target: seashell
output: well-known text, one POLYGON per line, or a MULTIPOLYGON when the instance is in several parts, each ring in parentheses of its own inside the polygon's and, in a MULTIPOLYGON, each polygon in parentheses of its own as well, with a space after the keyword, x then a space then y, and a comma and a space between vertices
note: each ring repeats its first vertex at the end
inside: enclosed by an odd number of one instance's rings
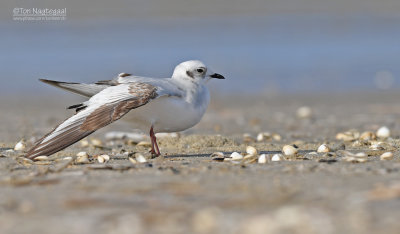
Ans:
POLYGON ((394 156, 392 152, 387 152, 383 153, 380 157, 380 160, 389 160, 393 159, 393 155, 394 156))
POLYGON ((105 162, 109 161, 110 160, 110 156, 105 154, 103 155, 99 155, 104 158, 105 162))
POLYGON ((44 155, 40 155, 42 156, 38 156, 34 158, 34 161, 48 161, 49 159, 49 157, 44 155))
POLYGON ((245 143, 254 142, 255 142, 255 140, 253 136, 250 135, 252 134, 246 133, 244 134, 243 135, 243 139, 245 143))
POLYGON ((211 154, 210 157, 219 157, 223 158, 224 157, 224 153, 222 152, 215 152, 211 154))
POLYGON ((270 140, 272 136, 269 132, 263 132, 258 134, 256 139, 257 139, 258 142, 261 142, 266 140, 270 140))
POLYGON ((360 133, 354 130, 351 130, 346 132, 340 133, 339 132, 336 136, 337 141, 338 140, 349 141, 353 141, 359 138, 360 133))
POLYGON ((128 158, 131 163, 133 164, 137 164, 138 163, 135 158, 130 157, 128 158))
POLYGON ((291 145, 285 145, 284 147, 283 145, 282 153, 283 151, 284 155, 289 155, 287 156, 296 155, 298 153, 298 149, 291 145))
POLYGON ((89 158, 87 154, 85 154, 81 156, 77 156, 76 163, 80 163, 83 164, 91 162, 89 160, 89 158))
POLYGON ((274 154, 271 159, 271 161, 280 161, 284 160, 284 158, 282 154, 274 154))
POLYGON ((88 157, 90 156, 86 153, 88 152, 82 151, 76 154, 77 157, 84 157, 84 156, 88 157))
POLYGON ((380 128, 379 128, 376 133, 377 137, 381 138, 385 138, 383 139, 390 137, 391 134, 390 129, 385 126, 384 126, 380 128))
POLYGON ((359 139, 363 141, 377 140, 375 139, 377 138, 376 134, 370 131, 366 131, 361 134, 359 139))
POLYGON ((317 150, 318 153, 323 153, 330 152, 331 150, 328 145, 324 144, 323 144, 319 146, 317 150))
POLYGON ((102 147, 103 145, 102 141, 98 139, 91 139, 91 144, 96 147, 102 147))
POLYGON ((303 107, 299 107, 296 112, 296 116, 299 118, 303 119, 310 118, 312 115, 312 109, 310 107, 306 106, 301 106, 303 107))
POLYGON ((273 140, 277 141, 281 141, 282 138, 281 135, 277 134, 278 133, 273 133, 271 136, 273 140))
POLYGON ((140 163, 146 163, 147 161, 147 159, 141 154, 136 154, 136 156, 135 157, 137 162, 140 163))
POLYGON ((267 161, 267 157, 266 154, 261 154, 258 158, 258 162, 259 164, 263 164, 267 163, 268 159, 267 161))
POLYGON ((243 155, 242 155, 237 152, 233 152, 230 156, 230 159, 233 160, 242 160, 244 158, 243 155))
POLYGON ((17 143, 16 144, 14 148, 14 150, 18 151, 22 151, 26 149, 26 144, 24 140, 22 140, 17 143))
POLYGON ((69 161, 73 159, 72 157, 68 156, 66 157, 65 157, 61 160, 69 161))
POLYGON ((89 146, 89 141, 85 139, 80 141, 80 146, 84 148, 89 146))
POLYGON ((257 155, 258 153, 257 149, 255 147, 251 146, 247 146, 246 149, 246 153, 250 155, 257 155))
POLYGON ((100 154, 97 158, 98 162, 101 163, 105 163, 105 160, 100 154))
POLYGON ((369 156, 367 154, 363 152, 358 152, 360 153, 356 153, 354 156, 354 157, 361 158, 366 158, 369 156))
POLYGON ((145 141, 140 141, 137 145, 137 146, 150 147, 151 147, 151 142, 145 141))
POLYGON ((369 148, 373 150, 383 150, 385 149, 383 145, 384 145, 383 142, 378 142, 373 144, 369 147, 369 148))

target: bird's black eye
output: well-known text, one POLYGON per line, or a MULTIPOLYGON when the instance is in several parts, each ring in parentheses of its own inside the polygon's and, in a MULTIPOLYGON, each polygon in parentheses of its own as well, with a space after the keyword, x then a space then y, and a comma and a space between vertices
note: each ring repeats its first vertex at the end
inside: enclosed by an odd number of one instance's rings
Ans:
POLYGON ((204 71, 204 70, 200 68, 196 70, 198 71, 196 72, 203 73, 204 71))

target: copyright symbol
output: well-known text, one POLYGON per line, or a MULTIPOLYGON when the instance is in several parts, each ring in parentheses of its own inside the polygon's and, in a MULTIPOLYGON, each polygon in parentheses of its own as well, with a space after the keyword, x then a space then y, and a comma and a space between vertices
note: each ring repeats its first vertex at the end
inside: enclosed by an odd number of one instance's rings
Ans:
POLYGON ((19 12, 19 8, 14 8, 13 11, 14 14, 18 14, 19 12))

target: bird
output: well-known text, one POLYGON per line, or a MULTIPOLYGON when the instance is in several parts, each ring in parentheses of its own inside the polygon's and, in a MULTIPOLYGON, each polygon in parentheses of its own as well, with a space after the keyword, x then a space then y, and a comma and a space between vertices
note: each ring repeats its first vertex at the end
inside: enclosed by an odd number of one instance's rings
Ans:
POLYGON ((200 60, 188 60, 176 66, 170 78, 155 78, 135 76, 127 73, 121 73, 116 77, 110 80, 104 80, 89 84, 83 83, 65 82, 43 79, 39 79, 44 83, 90 98, 86 101, 66 108, 74 109, 76 113, 57 126, 47 134, 37 141, 32 148, 28 150, 25 156, 30 159, 44 155, 48 156, 64 149, 100 129, 122 118, 129 121, 134 129, 149 131, 151 142, 151 153, 157 156, 161 155, 155 134, 163 132, 179 132, 192 127, 200 121, 210 103, 210 95, 206 83, 212 79, 226 79, 221 74, 211 72, 200 60))

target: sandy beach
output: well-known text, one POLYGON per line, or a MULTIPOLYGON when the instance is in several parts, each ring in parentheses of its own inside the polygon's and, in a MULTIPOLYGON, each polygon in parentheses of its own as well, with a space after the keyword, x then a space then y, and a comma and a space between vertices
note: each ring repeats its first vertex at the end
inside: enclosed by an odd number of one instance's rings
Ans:
POLYGON ((57 100, 51 97, 14 99, 7 97, 1 99, 0 164, 0 233, 251 233, 397 233, 400 227, 398 220, 400 213, 400 183, 399 179, 400 159, 398 151, 400 130, 399 119, 400 112, 399 93, 376 93, 287 95, 233 97, 213 95, 212 103, 200 124, 178 135, 165 136, 159 139, 163 157, 151 158, 145 143, 138 144, 130 139, 109 140, 105 137, 107 133, 115 131, 127 131, 129 124, 121 121, 107 127, 87 138, 87 142, 76 144, 52 156, 47 160, 34 162, 22 159, 23 151, 11 151, 19 140, 25 139, 27 147, 61 121, 73 113, 64 108, 80 99, 57 100), (280 152, 284 145, 297 145, 299 152, 295 155, 283 155, 280 161, 271 161, 272 156, 280 152), (245 155, 247 146, 256 147, 258 155, 240 160, 230 160, 229 156, 235 151, 245 155), (360 135, 367 131, 373 136, 382 125, 390 130, 389 138, 365 139, 360 135), (76 154, 82 151, 87 152, 89 161, 84 164, 78 163, 76 154), (108 154, 111 160, 99 164, 98 155, 108 154), (315 153, 321 144, 326 144, 330 152, 315 153), (351 135, 352 139, 337 140, 337 133, 351 135), (379 156, 386 152, 392 152, 394 156, 382 161, 379 156), (145 163, 133 163, 139 154, 147 158, 145 163), (259 154, 266 154, 266 163, 258 163, 259 154), (224 152, 224 157, 210 156, 215 152, 224 152), (348 158, 350 154, 365 153, 360 157, 348 158), (256 135, 267 131, 263 140, 256 135), (307 106, 306 111, 298 111, 301 106, 307 106))

